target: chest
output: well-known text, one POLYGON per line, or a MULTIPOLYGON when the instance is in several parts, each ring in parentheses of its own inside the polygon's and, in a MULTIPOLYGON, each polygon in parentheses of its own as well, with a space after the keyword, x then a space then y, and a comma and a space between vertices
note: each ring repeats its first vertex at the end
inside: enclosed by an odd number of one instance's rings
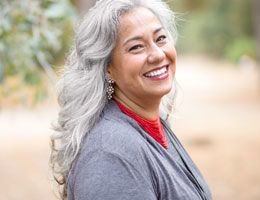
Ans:
POLYGON ((163 150, 155 148, 150 148, 149 155, 149 160, 148 167, 150 170, 150 177, 153 183, 153 187, 158 199, 163 200, 169 200, 173 199, 184 200, 202 200, 200 199, 210 200, 211 198, 209 189, 206 183, 198 169, 183 148, 181 144, 176 141, 170 135, 169 142, 169 147, 167 150, 163 150))

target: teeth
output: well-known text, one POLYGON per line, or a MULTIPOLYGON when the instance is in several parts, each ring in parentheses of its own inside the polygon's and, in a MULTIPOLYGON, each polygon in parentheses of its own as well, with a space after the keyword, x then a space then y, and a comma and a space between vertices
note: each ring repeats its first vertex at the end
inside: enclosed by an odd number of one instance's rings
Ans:
POLYGON ((166 67, 164 67, 158 70, 153 71, 145 74, 146 77, 151 77, 158 76, 163 74, 167 71, 166 67))

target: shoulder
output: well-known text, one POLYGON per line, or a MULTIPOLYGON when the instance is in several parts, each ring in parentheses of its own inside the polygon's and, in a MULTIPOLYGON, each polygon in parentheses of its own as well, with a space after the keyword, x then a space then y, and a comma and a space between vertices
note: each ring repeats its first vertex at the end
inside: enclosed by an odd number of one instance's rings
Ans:
POLYGON ((116 154, 106 151, 102 150, 97 150, 90 153, 87 159, 81 161, 78 165, 73 177, 74 181, 73 182, 69 181, 70 187, 70 192, 74 194, 75 199, 116 199, 124 199, 126 200, 141 199, 144 197, 147 199, 156 199, 153 191, 153 187, 150 183, 147 176, 145 176, 139 168, 137 170, 136 166, 129 162, 124 158, 116 154), (135 192, 133 195, 133 190, 135 192))
POLYGON ((108 162, 114 162, 119 161, 122 163, 127 163, 140 172, 146 164, 146 158, 149 151, 144 138, 136 127, 129 122, 125 121, 125 119, 115 118, 102 118, 99 122, 91 131, 87 136, 81 145, 81 149, 77 159, 74 163, 73 170, 71 171, 78 171, 82 168, 90 168, 89 162, 93 162, 102 163, 103 161, 108 162))
POLYGON ((127 162, 129 166, 131 165, 135 170, 139 171, 143 171, 148 163, 146 158, 149 153, 149 149, 147 145, 146 136, 144 132, 138 124, 133 120, 114 107, 114 108, 106 110, 104 114, 98 123, 91 130, 83 141, 81 145, 81 149, 79 154, 76 160, 74 161, 71 173, 72 177, 82 169, 90 169, 91 165, 88 164, 94 162, 101 164, 102 162, 109 163, 122 163, 117 166, 126 166, 127 162))
POLYGON ((131 198, 130 194, 134 191, 139 191, 135 194, 137 199, 141 199, 142 196, 149 196, 148 200, 154 198, 154 190, 150 180, 148 164, 146 158, 147 151, 141 135, 135 128, 128 124, 123 120, 107 119, 103 118, 92 130, 82 145, 82 148, 77 160, 74 165, 69 178, 69 184, 75 194, 92 199, 98 194, 101 200, 105 195, 109 195, 107 191, 115 191, 115 195, 110 193, 112 199, 117 199, 115 198, 126 199, 131 198), (106 192, 100 194, 100 189, 104 189, 106 192), (118 197, 119 194, 123 196, 118 197))
POLYGON ((83 145, 84 151, 87 152, 95 150, 101 150, 124 157, 131 160, 131 156, 135 157, 138 152, 146 146, 145 139, 142 134, 141 129, 136 123, 130 120, 123 118, 109 118, 104 117, 100 121, 92 130, 87 137, 83 145))

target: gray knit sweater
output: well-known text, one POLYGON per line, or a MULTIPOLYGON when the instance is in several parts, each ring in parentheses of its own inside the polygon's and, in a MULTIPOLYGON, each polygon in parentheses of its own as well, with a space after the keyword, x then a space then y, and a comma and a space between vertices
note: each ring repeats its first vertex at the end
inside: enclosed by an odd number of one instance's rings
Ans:
POLYGON ((100 120, 88 135, 84 141, 79 155, 70 172, 68 182, 68 199, 71 200, 202 200, 200 199, 211 200, 211 195, 209 189, 201 174, 179 141, 170 129, 166 122, 162 120, 169 144, 169 148, 166 149, 141 128, 133 119, 121 112, 114 101, 111 101, 106 107, 100 120))

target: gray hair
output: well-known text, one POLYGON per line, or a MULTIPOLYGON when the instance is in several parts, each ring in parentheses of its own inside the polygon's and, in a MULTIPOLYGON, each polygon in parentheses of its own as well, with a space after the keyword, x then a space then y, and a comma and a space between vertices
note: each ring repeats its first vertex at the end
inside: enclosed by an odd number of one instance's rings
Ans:
MULTIPOLYGON (((174 44, 176 40, 176 32, 174 15, 165 2, 159 0, 99 0, 95 6, 88 11, 76 29, 75 42, 75 46, 70 55, 65 66, 63 74, 58 84, 58 101, 60 106, 60 110, 57 122, 53 125, 55 131, 51 138, 52 148, 50 162, 54 175, 55 179, 63 189, 60 193, 62 199, 67 199, 67 181, 69 172, 79 152, 83 138, 87 135, 100 118, 102 112, 108 101, 106 97, 106 90, 107 84, 105 78, 106 71, 111 58, 111 54, 115 46, 120 16, 132 10, 137 7, 143 7, 149 9, 160 21, 174 44)), ((171 93, 163 97, 161 108, 165 113, 169 114, 172 109, 173 99, 171 96, 175 93, 171 93)))

